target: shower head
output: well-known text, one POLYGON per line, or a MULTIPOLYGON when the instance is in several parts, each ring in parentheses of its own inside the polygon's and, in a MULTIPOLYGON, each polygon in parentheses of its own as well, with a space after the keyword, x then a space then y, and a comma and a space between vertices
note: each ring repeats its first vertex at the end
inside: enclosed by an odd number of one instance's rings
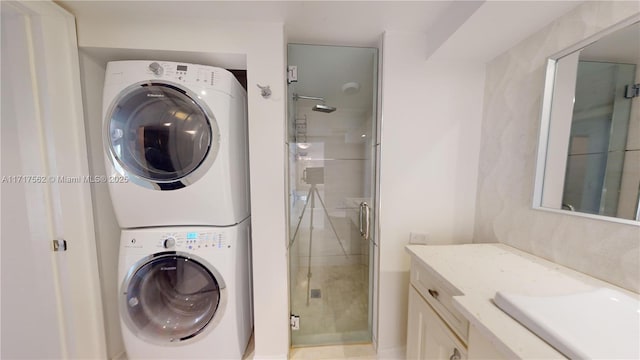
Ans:
POLYGON ((337 110, 335 109, 337 108, 329 106, 325 104, 317 104, 311 109, 314 111, 326 113, 331 113, 337 110))
POLYGON ((297 100, 302 99, 307 100, 322 101, 324 104, 324 100, 325 101, 323 97, 318 97, 301 95, 294 93, 293 96, 293 100, 297 100))
POLYGON ((307 100, 320 101, 323 103, 315 105, 312 109, 314 111, 326 113, 330 113, 336 111, 336 108, 334 107, 329 106, 325 104, 325 99, 322 97, 318 97, 299 95, 294 93, 293 96, 293 100, 297 100, 302 99, 307 100))

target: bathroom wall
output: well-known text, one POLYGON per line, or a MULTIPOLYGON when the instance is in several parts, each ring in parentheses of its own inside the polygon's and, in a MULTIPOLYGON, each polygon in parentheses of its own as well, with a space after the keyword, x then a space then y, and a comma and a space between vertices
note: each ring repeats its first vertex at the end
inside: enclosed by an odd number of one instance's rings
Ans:
POLYGON ((502 242, 636 292, 640 291, 640 227, 632 226, 532 209, 533 184, 545 67, 547 57, 603 29, 640 11, 638 2, 586 2, 488 63, 483 117, 474 242, 502 242))
POLYGON ((380 255, 378 351, 381 359, 401 356, 406 342, 406 324, 409 258, 404 249, 409 240, 409 232, 426 234, 428 244, 471 243, 473 233, 481 117, 484 86, 484 67, 482 63, 457 60, 431 61, 426 59, 429 38, 423 34, 386 31, 383 42, 382 103, 383 114, 381 156, 381 196, 379 250, 380 255))
MULTIPOLYGON (((107 353, 108 358, 116 358, 122 355, 124 348, 120 331, 118 295, 117 291, 121 280, 117 278, 118 253, 120 236, 120 228, 115 217, 106 183, 95 182, 91 184, 91 191, 97 252, 103 306, 107 353)), ((105 67, 101 61, 90 56, 85 51, 79 50, 79 58, 84 112, 89 168, 89 175, 94 176, 105 175, 104 152, 102 137, 102 90, 104 81, 105 67)))
MULTIPOLYGON (((208 54, 218 54, 220 58, 245 58, 248 77, 248 92, 252 214, 254 297, 260 301, 254 301, 255 333, 255 358, 286 358, 288 351, 288 292, 287 285, 285 197, 284 168, 286 150, 282 148, 285 137, 285 45, 283 25, 279 23, 233 23, 215 22, 183 17, 150 16, 146 17, 129 17, 125 14, 116 18, 97 15, 77 17, 77 30, 83 70, 93 73, 84 82, 92 82, 92 88, 98 87, 94 82, 102 81, 97 74, 100 62, 85 55, 91 54, 113 59, 128 53, 144 57, 146 48, 152 55, 162 51, 172 51, 206 58, 208 54), (262 98, 256 84, 271 85, 273 95, 268 99, 262 98)), ((115 296, 112 292, 118 280, 115 273, 107 271, 115 266, 118 243, 114 237, 113 218, 105 191, 94 188, 95 213, 99 240, 104 298, 112 303, 115 296)), ((114 304, 106 306, 110 356, 117 356, 122 349, 114 304)), ((87 111, 88 128, 98 129, 100 120, 98 94, 85 94, 85 101, 93 108, 87 111)), ((92 156, 97 168, 99 160, 95 152, 92 156)), ((98 135, 89 134, 90 141, 98 135)))

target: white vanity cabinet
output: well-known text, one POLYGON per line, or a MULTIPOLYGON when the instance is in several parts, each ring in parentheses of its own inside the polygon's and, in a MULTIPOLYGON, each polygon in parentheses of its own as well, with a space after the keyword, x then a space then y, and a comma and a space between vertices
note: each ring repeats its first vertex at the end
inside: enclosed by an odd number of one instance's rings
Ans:
POLYGON ((407 359, 424 360, 429 359, 446 360, 467 359, 466 347, 459 341, 447 325, 436 313, 433 309, 414 287, 410 287, 409 294, 409 312, 407 342, 407 359))
MULTIPOLYGON (((466 275, 465 265, 459 263, 449 256, 453 254, 441 254, 437 250, 445 250, 445 246, 435 250, 430 247, 417 247, 411 246, 407 249, 414 255, 411 260, 408 311, 407 350, 406 356, 408 360, 447 360, 480 359, 502 360, 509 357, 497 350, 494 344, 478 331, 458 309, 454 304, 454 297, 467 295, 460 289, 470 289, 464 284, 467 280, 475 283, 473 276, 466 275), (426 251, 436 251, 438 255, 448 255, 445 257, 437 256, 439 263, 425 261, 417 254, 426 251), (459 281, 460 274, 465 281, 459 281), (447 256, 451 261, 446 261, 447 256)), ((469 247, 460 247, 455 250, 462 250, 469 247)), ((474 274, 474 270, 469 273, 474 274)))
POLYGON ((448 360, 467 359, 467 343, 469 322, 453 307, 453 296, 462 294, 461 292, 441 278, 424 264, 416 261, 412 261, 410 278, 407 343, 407 359, 444 359, 448 360))
POLYGON ((407 250, 411 257, 407 345, 407 359, 489 359, 493 360, 508 359, 567 359, 564 355, 497 307, 493 300, 497 292, 535 296, 553 296, 578 293, 603 288, 610 288, 639 299, 640 295, 625 290, 560 265, 502 244, 467 244, 463 245, 408 245, 407 250))

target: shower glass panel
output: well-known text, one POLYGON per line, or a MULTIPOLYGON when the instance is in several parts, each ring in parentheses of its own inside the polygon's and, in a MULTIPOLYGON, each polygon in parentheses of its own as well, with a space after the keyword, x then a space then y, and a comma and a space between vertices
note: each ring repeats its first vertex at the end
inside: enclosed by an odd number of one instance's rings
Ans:
POLYGON ((633 206, 619 209, 619 200, 625 201, 621 188, 625 156, 628 152, 627 141, 633 99, 624 97, 624 90, 627 84, 634 84, 636 65, 608 62, 578 61, 575 96, 562 204, 564 208, 580 212, 632 219, 635 217, 633 206))
POLYGON ((377 49, 347 47, 289 44, 288 49, 288 65, 296 68, 289 73, 297 73, 297 80, 291 80, 288 87, 289 211, 289 249, 290 311, 296 326, 292 326, 291 338, 292 346, 302 346, 372 342, 372 328, 375 245, 376 174, 377 132, 377 49))

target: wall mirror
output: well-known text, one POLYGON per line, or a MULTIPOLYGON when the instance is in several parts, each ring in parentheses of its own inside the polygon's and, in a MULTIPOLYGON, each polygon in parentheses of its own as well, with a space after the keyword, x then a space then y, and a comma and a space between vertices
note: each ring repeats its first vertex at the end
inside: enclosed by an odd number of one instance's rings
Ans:
POLYGON ((582 216, 631 224, 640 225, 640 15, 636 15, 550 57, 547 64, 534 195, 534 208, 570 213, 582 216))

